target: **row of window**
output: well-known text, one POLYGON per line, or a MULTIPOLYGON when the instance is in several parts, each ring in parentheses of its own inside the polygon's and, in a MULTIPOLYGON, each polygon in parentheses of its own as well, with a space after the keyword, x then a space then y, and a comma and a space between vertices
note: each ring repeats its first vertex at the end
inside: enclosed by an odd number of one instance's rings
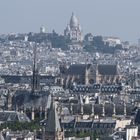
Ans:
POLYGON ((93 129, 98 128, 115 128, 115 125, 117 124, 113 123, 91 123, 93 122, 89 123, 85 123, 81 122, 81 124, 80 122, 76 123, 76 125, 73 124, 75 123, 64 123, 61 125, 65 128, 95 128, 93 129))
POLYGON ((101 92, 118 92, 122 90, 123 89, 119 86, 107 86, 103 87, 105 86, 101 87, 98 85, 99 86, 87 87, 81 87, 83 86, 79 87, 79 86, 73 88, 72 90, 75 92, 91 92, 93 90, 99 90, 100 88, 101 92))

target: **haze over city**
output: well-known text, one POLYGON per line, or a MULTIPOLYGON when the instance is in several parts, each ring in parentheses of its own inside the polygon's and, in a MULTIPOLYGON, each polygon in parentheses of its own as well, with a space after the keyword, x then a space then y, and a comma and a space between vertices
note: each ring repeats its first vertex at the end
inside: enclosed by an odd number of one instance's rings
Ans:
POLYGON ((86 1, 78 0, 58 0, 60 1, 54 0, 26 0, 22 1, 16 0, 8 1, 10 0, 0 0, 0 13, 1 21, 0 34, 7 33, 15 32, 17 33, 22 32, 20 33, 27 32, 38 32, 41 25, 45 26, 50 33, 54 28, 58 33, 62 33, 67 24, 72 12, 74 12, 78 17, 84 33, 90 32, 94 34, 94 35, 115 36, 119 37, 123 40, 128 40, 128 41, 137 43, 137 39, 140 37, 140 33, 139 29, 140 21, 139 9, 140 1, 138 0, 133 1, 131 0, 119 0, 115 1, 111 0, 90 0, 86 1))
POLYGON ((139 28, 140 24, 139 8, 140 0, 68 0, 0 0, 0 140, 93 140, 140 140, 140 32, 139 28))

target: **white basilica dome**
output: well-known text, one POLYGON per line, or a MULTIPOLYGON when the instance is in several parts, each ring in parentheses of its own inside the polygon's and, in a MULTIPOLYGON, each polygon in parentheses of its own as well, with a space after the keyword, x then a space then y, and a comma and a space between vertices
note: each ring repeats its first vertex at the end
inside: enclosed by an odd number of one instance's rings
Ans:
POLYGON ((70 26, 71 28, 78 27, 79 26, 79 22, 77 18, 74 14, 73 12, 70 20, 70 26))

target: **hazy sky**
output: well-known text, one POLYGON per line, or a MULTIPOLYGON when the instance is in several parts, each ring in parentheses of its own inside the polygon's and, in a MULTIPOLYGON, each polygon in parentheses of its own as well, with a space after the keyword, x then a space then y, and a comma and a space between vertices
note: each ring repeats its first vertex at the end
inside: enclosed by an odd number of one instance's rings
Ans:
POLYGON ((139 37, 140 39, 140 0, 0 0, 0 34, 4 33, 19 32, 39 32, 39 28, 43 25, 47 28, 48 32, 52 31, 54 29, 59 33, 63 33, 64 29, 69 22, 72 11, 78 18, 82 27, 84 33, 90 32, 96 35, 115 36, 119 37, 123 40, 135 41, 136 42, 139 37))

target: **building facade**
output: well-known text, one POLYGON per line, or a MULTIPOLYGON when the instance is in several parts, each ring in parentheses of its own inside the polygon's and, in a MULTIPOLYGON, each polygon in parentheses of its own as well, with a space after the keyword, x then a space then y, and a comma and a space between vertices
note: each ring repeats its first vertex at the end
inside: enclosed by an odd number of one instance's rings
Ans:
POLYGON ((65 68, 65 70, 61 68, 60 73, 61 71, 61 84, 65 86, 66 87, 70 87, 75 84, 78 85, 91 85, 97 83, 104 84, 102 85, 114 84, 118 84, 121 79, 121 75, 119 74, 118 67, 117 65, 109 64, 111 65, 104 64, 106 65, 90 64, 72 64, 74 65, 70 65, 69 68, 65 68))
POLYGON ((62 75, 62 80, 63 80, 62 84, 66 87, 70 87, 74 84, 85 85, 93 84, 96 83, 96 66, 89 64, 74 64, 72 65, 67 69, 66 70, 62 75))

